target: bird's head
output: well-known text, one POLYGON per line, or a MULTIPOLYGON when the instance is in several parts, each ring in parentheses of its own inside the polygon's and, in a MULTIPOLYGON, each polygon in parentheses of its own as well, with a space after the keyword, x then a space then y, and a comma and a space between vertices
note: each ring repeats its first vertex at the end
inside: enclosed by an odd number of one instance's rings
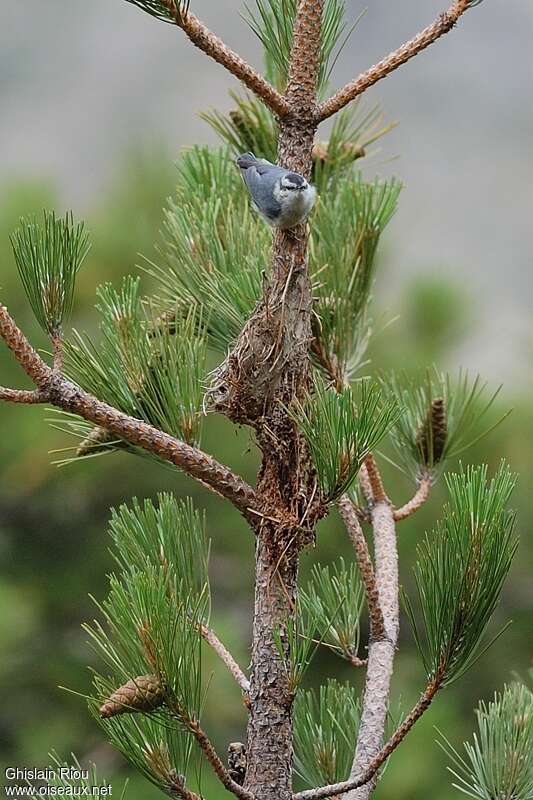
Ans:
POLYGON ((296 173, 288 173, 283 175, 280 181, 280 188, 284 194, 303 192, 309 185, 305 178, 296 173))

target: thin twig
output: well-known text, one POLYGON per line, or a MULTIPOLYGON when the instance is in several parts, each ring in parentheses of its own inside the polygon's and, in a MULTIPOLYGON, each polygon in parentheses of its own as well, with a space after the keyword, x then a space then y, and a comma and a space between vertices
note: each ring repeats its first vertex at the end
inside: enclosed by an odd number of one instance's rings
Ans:
POLYGON ((220 64, 255 94, 279 117, 287 115, 289 111, 289 105, 286 99, 250 65, 240 56, 232 50, 217 36, 206 27, 195 15, 188 11, 182 13, 177 11, 175 3, 171 0, 165 0, 166 5, 174 16, 175 24, 182 29, 192 43, 210 57, 220 64))
POLYGON ((451 30, 470 5, 470 0, 455 0, 446 12, 442 13, 434 22, 409 41, 363 73, 356 79, 345 86, 318 107, 317 120, 321 122, 338 112, 372 86, 425 49, 439 38, 451 30))
POLYGON ((56 372, 61 373, 63 369, 63 339, 60 331, 54 331, 51 337, 51 341, 53 349, 53 368, 56 372))
POLYGON ((339 783, 304 791, 294 794, 292 800, 321 800, 354 791, 366 785, 374 779, 379 769, 407 735, 417 721, 430 705, 441 684, 440 678, 435 678, 430 682, 414 707, 386 743, 372 760, 366 769, 357 776, 346 781, 339 783))
POLYGON ((0 304, 0 335, 28 376, 36 383, 41 397, 46 401, 68 412, 73 413, 101 427, 105 428, 118 437, 136 446, 140 447, 173 464, 201 482, 213 491, 229 500, 248 518, 249 508, 258 505, 256 493, 242 478, 204 452, 177 439, 138 419, 128 416, 84 391, 49 367, 32 347, 9 314, 6 308, 0 304))
POLYGON ((368 659, 362 659, 355 655, 351 654, 347 659, 350 664, 356 668, 361 668, 366 667, 368 663, 368 659))
POLYGON ((365 465, 369 483, 373 498, 374 503, 385 502, 387 498, 379 470, 373 454, 369 454, 365 460, 365 465))
POLYGON ((0 387, 0 400, 13 403, 22 404, 36 404, 45 403, 46 401, 38 391, 32 390, 22 390, 0 387))
POLYGON ((370 620, 370 641, 383 638, 385 631, 383 615, 379 602, 379 596, 374 569, 365 537, 358 518, 354 505, 348 496, 344 495, 339 502, 339 510, 346 527, 347 532, 354 548, 357 562, 363 583, 370 620))
POLYGON ((201 727, 197 720, 187 720, 187 727, 193 735, 217 776, 226 789, 231 792, 241 800, 255 800, 255 796, 233 780, 208 737, 201 727))
POLYGON ((360 469, 358 479, 361 490, 364 496, 369 508, 373 505, 374 500, 373 496, 372 489, 369 478, 367 469, 365 464, 363 464, 360 469))
POLYGON ((212 629, 201 623, 199 630, 202 637, 211 647, 223 662, 238 684, 245 695, 248 695, 250 688, 250 684, 248 679, 232 655, 219 639, 212 629))
POLYGON ((401 521, 411 516, 423 506, 429 497, 432 485, 431 477, 425 476, 420 479, 417 491, 408 503, 399 508, 394 510, 394 519, 396 522, 401 521))
POLYGON ((199 795, 188 789, 177 780, 169 784, 169 793, 185 800, 203 800, 199 795))

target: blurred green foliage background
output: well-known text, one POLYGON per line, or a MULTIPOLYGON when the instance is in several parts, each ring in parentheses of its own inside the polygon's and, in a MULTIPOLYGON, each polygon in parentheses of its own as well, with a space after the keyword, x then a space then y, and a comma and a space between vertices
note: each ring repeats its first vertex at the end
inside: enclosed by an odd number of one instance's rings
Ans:
MULTIPOLYGON (((46 423, 51 414, 41 407, 24 407, 0 405, 0 607, 1 694, 0 735, 2 765, 46 766, 51 747, 65 757, 73 750, 83 762, 94 760, 101 776, 112 783, 117 796, 126 776, 131 777, 128 798, 155 798, 157 791, 136 775, 104 741, 81 698, 57 688, 61 685, 82 693, 89 691, 90 677, 87 667, 93 657, 79 624, 95 615, 89 593, 100 599, 106 594, 106 573, 112 569, 106 526, 111 507, 136 497, 153 497, 160 490, 192 495, 197 506, 206 509, 212 545, 211 575, 214 594, 213 626, 243 664, 247 665, 252 607, 253 539, 237 513, 186 477, 141 458, 119 454, 57 469, 53 452, 73 443, 46 423)), ((466 455, 469 462, 487 461, 493 468, 504 457, 521 476, 515 496, 521 545, 492 631, 512 617, 513 624, 458 685, 444 691, 391 760, 376 794, 381 800, 405 798, 443 800, 459 796, 447 774, 445 758, 434 742, 436 725, 457 745, 473 730, 473 707, 479 698, 487 698, 516 672, 524 675, 533 663, 533 558, 531 493, 533 488, 533 409, 526 388, 532 369, 524 363, 524 385, 503 387, 493 416, 513 406, 514 414, 466 455)), ((86 215, 94 245, 79 278, 73 319, 76 328, 92 330, 97 323, 93 305, 97 283, 110 280, 116 283, 140 262, 139 253, 156 258, 154 247, 166 197, 171 194, 176 175, 171 155, 160 147, 131 151, 97 206, 86 215)), ((476 324, 476 299, 446 279, 446 264, 439 279, 418 276, 383 304, 381 298, 395 265, 394 240, 385 235, 374 305, 375 331, 368 370, 425 367, 433 362, 452 371, 460 367, 459 352, 476 324)), ((0 195, 0 251, 2 299, 36 346, 48 347, 32 318, 10 253, 9 236, 22 214, 60 206, 53 186, 42 181, 5 184, 0 195)), ((222 754, 230 741, 243 740, 246 716, 239 691, 207 650, 205 673, 214 672, 204 724, 222 754)), ((253 480, 259 455, 247 431, 237 430, 222 418, 208 417, 202 446, 253 480)), ((393 715, 411 706, 423 686, 423 671, 404 617, 394 682, 393 715)), ((437 518, 445 497, 442 482, 437 485, 427 506, 415 517, 398 526, 402 583, 409 589, 416 544, 437 518)), ((351 553, 336 513, 320 525, 316 549, 304 555, 303 575, 317 559, 326 560, 351 553)), ((308 680, 318 683, 329 675, 362 683, 363 677, 326 652, 318 654, 308 680)), ((388 492, 397 505, 408 499, 413 487, 404 475, 385 465, 388 492)), ((11 386, 26 386, 24 377, 0 344, 0 383, 11 386)), ((205 794, 211 800, 226 796, 205 770, 205 794)))

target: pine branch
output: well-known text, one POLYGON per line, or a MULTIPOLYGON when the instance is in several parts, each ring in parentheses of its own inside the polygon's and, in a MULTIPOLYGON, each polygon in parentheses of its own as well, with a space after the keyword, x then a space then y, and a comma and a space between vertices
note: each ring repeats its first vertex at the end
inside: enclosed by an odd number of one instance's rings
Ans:
POLYGON ((317 113, 317 122, 321 122, 340 111, 344 107, 366 91, 372 86, 425 49, 442 36, 451 31, 463 14, 470 8, 479 3, 468 0, 455 0, 448 10, 440 15, 431 25, 361 75, 355 80, 348 84, 319 106, 317 113))
POLYGON ((431 477, 426 476, 422 476, 419 481, 417 490, 413 497, 403 506, 394 510, 394 518, 396 522, 401 521, 409 517, 415 513, 425 504, 429 497, 432 485, 431 477))
POLYGON ((379 604, 379 594, 374 569, 366 540, 352 501, 348 496, 344 495, 339 502, 339 511, 344 522, 351 542, 354 548, 357 562, 363 583, 370 620, 370 638, 372 642, 383 638, 385 631, 383 613, 379 604))
MULTIPOLYGON (((399 629, 399 600, 398 559, 395 528, 392 508, 384 493, 379 471, 373 460, 365 462, 370 484, 376 493, 372 495, 371 520, 374 539, 375 563, 375 575, 378 593, 378 602, 383 616, 384 634, 378 639, 369 642, 366 676, 358 738, 351 773, 352 780, 369 768, 380 751, 386 724, 393 667, 399 629)), ((360 788, 354 787, 345 800, 362 800, 369 797, 374 787, 374 772, 360 788)))
POLYGON ((293 796, 292 800, 325 800, 325 798, 334 797, 348 793, 346 797, 357 796, 357 790, 365 790, 369 795, 372 783, 380 768, 403 740, 417 721, 427 709, 431 703, 439 687, 438 683, 430 682, 416 704, 387 742, 372 759, 368 766, 356 776, 346 781, 297 793, 293 796))
POLYGON ((241 800, 255 800, 255 796, 233 780, 208 737, 196 720, 189 720, 187 726, 196 740, 199 746, 212 767, 216 775, 227 790, 232 793, 241 800))
MULTIPOLYGON (((440 580, 447 592, 452 584, 450 597, 454 596, 453 582, 460 595, 459 612, 462 620, 453 623, 454 638, 444 650, 440 647, 439 661, 431 672, 426 688, 417 703, 385 745, 377 752, 368 765, 347 781, 299 793, 293 796, 293 800, 317 800, 347 793, 348 798, 368 795, 378 770, 428 708, 439 689, 460 673, 464 672, 486 623, 487 615, 492 612, 501 586, 502 575, 508 567, 516 544, 509 537, 510 517, 502 510, 513 486, 512 476, 502 467, 492 484, 486 486, 486 470, 471 471, 462 482, 456 477, 449 480, 455 507, 447 512, 446 519, 459 518, 459 526, 468 532, 473 524, 472 537, 483 536, 488 543, 493 543, 494 533, 500 530, 501 540, 497 548, 490 547, 490 557, 484 558, 487 545, 482 542, 476 547, 478 562, 474 569, 464 557, 456 557, 461 553, 456 541, 447 545, 453 552, 453 564, 458 563, 467 576, 454 582, 441 566, 440 580), (467 603, 474 605, 474 613, 484 617, 483 623, 471 626, 476 629, 469 634, 467 603), (497 552, 498 547, 505 552, 504 556, 497 552), (468 602, 465 597, 465 589, 468 594, 468 602)), ((446 638, 442 624, 438 639, 446 638)), ((438 561, 445 567, 445 559, 440 555, 438 561)), ((508 763, 508 752, 503 759, 508 763)), ((500 794, 491 790, 491 796, 500 794)), ((513 724, 517 714, 513 712, 513 724)), ((489 761, 493 767, 492 754, 489 761)), ((442 605, 437 597, 436 604, 442 605)))
POLYGON ((52 370, 40 357, 17 326, 5 307, 0 304, 0 334, 20 365, 36 385, 45 400, 67 412, 73 413, 98 426, 105 428, 118 437, 144 449, 173 464, 201 482, 213 491, 229 500, 247 517, 249 508, 258 506, 255 492, 243 479, 199 449, 186 444, 146 423, 125 414, 95 398, 52 370))
POLYGON ((374 503, 386 502, 387 498, 379 469, 372 453, 369 453, 365 460, 364 464, 368 478, 368 480, 374 503))
POLYGON ((20 404, 38 404, 47 402, 45 398, 41 396, 39 391, 13 389, 10 388, 0 387, 0 400, 20 404))
POLYGON ((248 679, 232 655, 219 639, 215 633, 207 625, 201 625, 199 629, 202 638, 210 645, 213 650, 219 657, 228 669, 240 687, 243 693, 247 696, 250 688, 250 684, 248 679))
POLYGON ((202 800, 202 798, 196 793, 189 790, 178 782, 174 780, 169 786, 170 793, 179 797, 183 800, 202 800))
POLYGON ((213 33, 196 17, 189 11, 189 3, 179 2, 179 0, 127 0, 151 13, 157 11, 156 16, 167 19, 182 29, 192 43, 222 66, 254 93, 278 116, 283 117, 288 113, 289 108, 287 101, 280 93, 240 56, 229 48, 220 38, 213 33))

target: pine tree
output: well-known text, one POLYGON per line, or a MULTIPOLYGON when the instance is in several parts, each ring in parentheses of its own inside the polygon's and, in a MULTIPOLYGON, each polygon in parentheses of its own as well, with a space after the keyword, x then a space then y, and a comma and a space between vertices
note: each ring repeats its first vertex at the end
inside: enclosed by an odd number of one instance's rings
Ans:
MULTIPOLYGON (((223 786, 241 800, 313 800, 343 796, 353 800, 370 797, 385 762, 439 693, 470 669, 488 645, 485 636, 516 548, 513 513, 507 510, 515 479, 504 463, 490 479, 486 467, 466 467, 444 476, 450 498, 441 519, 420 544, 414 571, 418 597, 403 599, 427 677, 418 701, 392 732, 386 728, 399 626, 399 592, 396 526, 421 508, 450 460, 491 429, 487 414, 495 398, 478 379, 461 373, 456 380, 435 370, 417 378, 399 373, 374 380, 365 375, 365 352, 371 332, 370 306, 379 241, 395 210, 401 188, 397 180, 364 181, 357 162, 387 129, 376 110, 365 111, 357 100, 366 90, 451 30, 477 0, 456 0, 434 23, 333 95, 326 96, 336 58, 351 34, 341 0, 258 0, 247 10, 249 26, 264 46, 265 75, 260 74, 205 27, 184 0, 127 0, 147 14, 181 29, 191 42, 241 81, 246 93, 233 95, 235 107, 227 116, 214 111, 204 116, 223 141, 219 149, 196 147, 181 155, 176 195, 166 208, 160 257, 146 268, 159 286, 154 297, 142 297, 139 279, 127 278, 119 289, 106 284, 98 289, 99 338, 65 330, 78 271, 90 245, 83 224, 45 212, 44 219, 24 219, 11 239, 17 264, 32 311, 54 347, 51 366, 31 346, 4 306, 0 306, 0 336, 35 385, 34 391, 0 388, 0 400, 25 404, 44 403, 57 408, 63 428, 79 438, 73 461, 121 450, 155 459, 184 471, 240 511, 255 538, 255 597, 250 672, 247 676, 210 626, 209 543, 205 521, 189 501, 162 494, 157 503, 133 501, 113 513, 110 528, 117 569, 96 621, 85 627, 106 668, 95 676, 89 707, 114 745, 164 794, 198 800, 197 755, 208 762, 223 786), (232 159, 249 150, 312 178, 320 198, 310 220, 293 231, 270 231, 252 211, 232 159), (227 765, 212 744, 201 719, 206 698, 201 666, 203 641, 214 650, 239 684, 249 716, 244 743, 230 743, 227 765), (200 448, 202 421, 207 410, 251 429, 262 460, 254 487, 200 448), (307 586, 298 586, 299 557, 315 540, 317 522, 338 507, 354 552, 354 561, 315 566, 307 586), (363 693, 331 679, 316 692, 302 690, 302 680, 318 647, 325 647, 367 675, 363 693), (397 451, 397 465, 412 476, 416 493, 405 505, 396 508, 387 495, 379 468, 381 442, 389 441, 397 451), (334 116, 328 142, 315 140, 318 125, 334 116), (362 644, 360 619, 364 609, 369 618, 369 641, 362 644), (217 367, 207 374, 207 351, 218 355, 217 367), (294 774, 304 787, 293 793, 294 774)), ((461 789, 479 797, 531 798, 531 692, 513 686, 478 712, 482 737, 467 749, 466 761, 449 745, 461 789), (488 778, 482 770, 495 757, 496 765, 488 778)))

